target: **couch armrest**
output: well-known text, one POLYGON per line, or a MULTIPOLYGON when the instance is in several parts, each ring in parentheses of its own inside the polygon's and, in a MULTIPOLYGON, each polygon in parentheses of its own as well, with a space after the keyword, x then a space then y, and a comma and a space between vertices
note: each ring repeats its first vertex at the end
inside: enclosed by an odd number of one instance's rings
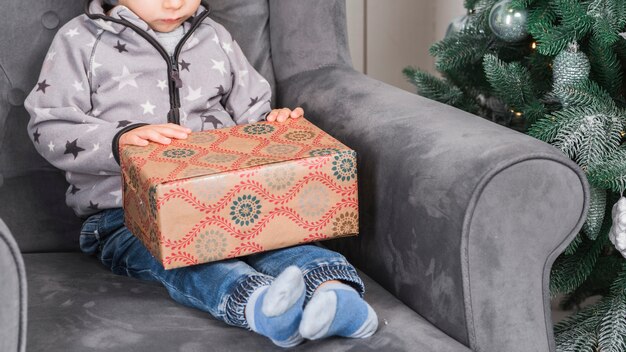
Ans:
POLYGON ((572 161, 547 144, 451 107, 428 100, 367 77, 353 70, 348 49, 344 0, 269 0, 271 49, 277 87, 276 103, 280 106, 302 106, 309 120, 357 151, 361 237, 334 241, 331 245, 348 256, 350 260, 405 303, 448 334, 476 351, 554 351, 549 302, 548 281, 552 263, 582 226, 588 208, 589 190, 585 175, 572 161))
POLYGON ((550 145, 451 107, 418 96, 367 77, 342 64, 338 64, 298 73, 278 83, 278 102, 283 106, 303 106, 307 118, 357 152, 360 207, 360 238, 337 240, 329 246, 342 252, 357 266, 412 308, 454 338, 477 351, 554 351, 549 301, 548 282, 552 263, 582 226, 588 206, 588 185, 584 173, 570 160, 550 145))
POLYGON ((26 284, 26 278, 23 260, 20 252, 8 228, 0 218, 0 351, 15 352, 25 352, 26 340, 27 299, 26 284))

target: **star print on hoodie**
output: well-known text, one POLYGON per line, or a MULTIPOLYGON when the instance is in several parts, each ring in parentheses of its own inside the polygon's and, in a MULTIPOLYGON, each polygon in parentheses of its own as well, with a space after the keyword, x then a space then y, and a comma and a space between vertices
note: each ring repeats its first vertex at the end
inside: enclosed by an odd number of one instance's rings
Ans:
POLYGON ((185 33, 175 57, 170 57, 158 42, 156 34, 145 22, 125 6, 115 6, 109 16, 105 15, 101 0, 92 0, 86 6, 86 13, 73 19, 58 30, 44 61, 39 78, 24 104, 31 117, 28 126, 28 132, 38 152, 55 167, 65 171, 69 184, 66 201, 78 216, 87 216, 103 209, 121 207, 121 182, 117 143, 122 133, 145 124, 179 123, 196 131, 256 122, 265 118, 270 111, 271 89, 268 82, 251 66, 237 43, 226 29, 208 16, 208 5, 204 0, 195 15, 183 24, 185 33))

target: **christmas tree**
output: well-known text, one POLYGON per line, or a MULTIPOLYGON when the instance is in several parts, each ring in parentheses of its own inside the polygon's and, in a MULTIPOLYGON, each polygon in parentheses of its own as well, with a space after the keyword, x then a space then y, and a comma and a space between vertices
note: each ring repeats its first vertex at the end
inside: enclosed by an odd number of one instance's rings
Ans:
POLYGON ((445 38, 430 48, 441 78, 412 67, 404 68, 404 74, 415 85, 420 95, 457 107, 528 134, 553 145, 577 163, 586 174, 591 186, 589 213, 582 230, 555 263, 551 271, 550 289, 553 296, 564 294, 561 304, 564 308, 578 307, 588 297, 598 295, 603 297, 596 303, 577 310, 576 314, 556 324, 554 330, 558 351, 626 351, 626 219, 626 198, 622 197, 626 184, 626 146, 624 142, 626 122, 626 104, 624 72, 626 55, 626 0, 465 0, 467 14, 451 23, 445 38))

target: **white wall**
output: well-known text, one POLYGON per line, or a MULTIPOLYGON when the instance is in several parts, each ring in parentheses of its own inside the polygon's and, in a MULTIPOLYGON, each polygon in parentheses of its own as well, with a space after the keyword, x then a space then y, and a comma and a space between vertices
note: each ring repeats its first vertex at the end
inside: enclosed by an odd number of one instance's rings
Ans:
POLYGON ((463 0, 346 0, 347 8, 348 31, 351 53, 355 68, 374 78, 409 91, 414 92, 416 88, 407 81, 402 74, 402 68, 410 65, 419 67, 434 73, 434 61, 427 51, 429 47, 444 36, 446 28, 453 18, 464 14, 463 0))

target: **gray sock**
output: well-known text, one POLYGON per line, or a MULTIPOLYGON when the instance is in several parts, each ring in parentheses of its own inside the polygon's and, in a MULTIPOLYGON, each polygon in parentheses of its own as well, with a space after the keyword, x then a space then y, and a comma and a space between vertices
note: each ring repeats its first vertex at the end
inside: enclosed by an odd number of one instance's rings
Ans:
POLYGON ((320 287, 315 293, 305 308, 302 317, 299 328, 300 334, 305 338, 314 340, 332 336, 340 336, 354 338, 365 338, 374 334, 378 326, 378 318, 371 306, 359 296, 358 292, 351 287, 342 283, 331 283, 320 287))
POLYGON ((248 300, 245 310, 246 319, 251 329, 260 334, 268 337, 277 345, 283 347, 290 347, 301 343, 303 339, 298 330, 299 324, 301 319, 305 294, 305 286, 301 270, 293 265, 283 271, 272 283, 269 287, 265 286, 254 291, 248 300))

